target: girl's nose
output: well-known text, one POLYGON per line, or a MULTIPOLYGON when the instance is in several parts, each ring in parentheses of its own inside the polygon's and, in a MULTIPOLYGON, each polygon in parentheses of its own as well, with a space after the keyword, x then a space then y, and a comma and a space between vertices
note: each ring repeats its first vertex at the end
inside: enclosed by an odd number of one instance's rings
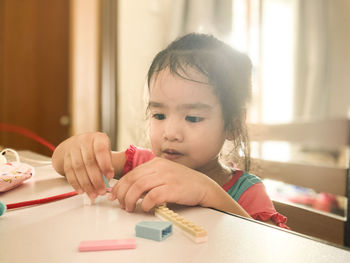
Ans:
POLYGON ((173 119, 167 119, 164 124, 164 128, 163 135, 164 139, 170 141, 176 141, 180 142, 183 140, 183 136, 180 122, 173 119))

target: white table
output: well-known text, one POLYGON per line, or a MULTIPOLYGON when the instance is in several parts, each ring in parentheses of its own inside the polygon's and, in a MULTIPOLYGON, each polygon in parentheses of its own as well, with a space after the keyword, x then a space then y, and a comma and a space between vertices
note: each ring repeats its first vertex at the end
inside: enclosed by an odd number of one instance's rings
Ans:
MULTIPOLYGON (((66 262, 187 262, 319 262, 350 262, 350 251, 342 248, 333 246, 297 235, 264 224, 230 215, 213 210, 199 207, 181 207, 173 208, 176 212, 206 229, 208 233, 208 242, 200 244, 196 244, 175 229, 173 235, 160 242, 136 237, 137 249, 90 252, 78 252, 78 244, 83 240, 123 239, 135 237, 135 224, 144 220, 160 220, 151 213, 145 213, 138 207, 136 213, 129 213, 119 208, 118 202, 109 202, 105 196, 100 197, 95 205, 84 205, 82 196, 75 196, 70 198, 37 206, 7 211, 0 219, 0 262, 6 263, 11 262, 66 262)), ((51 165, 36 167, 36 176, 21 186, 8 192, 0 194, 0 200, 5 203, 10 203, 46 197, 72 191, 70 186, 63 177, 54 172, 51 165)))

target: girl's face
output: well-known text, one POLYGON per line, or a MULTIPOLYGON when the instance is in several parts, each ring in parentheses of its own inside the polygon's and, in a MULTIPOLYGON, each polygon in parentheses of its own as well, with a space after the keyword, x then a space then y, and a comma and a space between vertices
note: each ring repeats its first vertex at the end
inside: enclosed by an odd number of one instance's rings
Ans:
MULTIPOLYGON (((164 69, 156 75, 152 77, 150 84, 150 93, 149 108, 151 116, 150 127, 150 136, 153 152, 156 156, 168 159, 200 171, 205 171, 209 169, 218 162, 218 155, 223 145, 225 138, 224 123, 220 104, 218 99, 213 93, 212 88, 208 85, 184 79, 176 75, 171 73, 168 69, 164 69)), ((199 81, 206 82, 206 78, 193 70, 190 73, 191 79, 199 81)))

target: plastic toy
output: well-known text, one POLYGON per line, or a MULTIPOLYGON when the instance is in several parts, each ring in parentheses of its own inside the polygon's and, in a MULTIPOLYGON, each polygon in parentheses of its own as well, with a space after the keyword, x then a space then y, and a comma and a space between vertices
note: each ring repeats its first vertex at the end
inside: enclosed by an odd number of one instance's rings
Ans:
POLYGON ((180 229, 185 235, 195 242, 198 243, 206 242, 208 238, 207 233, 205 229, 191 222, 186 219, 165 206, 160 206, 156 208, 155 209, 155 215, 164 220, 170 221, 174 223, 174 225, 180 229))
POLYGON ((136 224, 135 228, 136 236, 145 238, 157 241, 161 241, 168 237, 172 234, 172 225, 174 225, 170 222, 158 221, 142 221, 137 224, 136 224))

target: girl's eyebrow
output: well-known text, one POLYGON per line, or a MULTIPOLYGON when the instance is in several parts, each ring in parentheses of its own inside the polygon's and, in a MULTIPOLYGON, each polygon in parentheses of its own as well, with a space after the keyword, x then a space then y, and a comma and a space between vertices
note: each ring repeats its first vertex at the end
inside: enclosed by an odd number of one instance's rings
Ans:
MULTIPOLYGON (((213 107, 212 106, 208 104, 202 103, 197 103, 181 104, 176 107, 179 109, 190 109, 207 110, 212 110, 213 107)), ((162 103, 151 101, 149 101, 148 106, 150 108, 162 108, 167 107, 162 103)))
POLYGON ((203 103, 192 103, 194 104, 189 103, 191 104, 182 104, 177 107, 180 109, 190 109, 207 110, 212 110, 213 107, 211 105, 203 103))
POLYGON ((149 100, 148 107, 148 108, 152 108, 150 107, 155 108, 161 108, 165 107, 164 104, 158 102, 150 101, 149 100))

